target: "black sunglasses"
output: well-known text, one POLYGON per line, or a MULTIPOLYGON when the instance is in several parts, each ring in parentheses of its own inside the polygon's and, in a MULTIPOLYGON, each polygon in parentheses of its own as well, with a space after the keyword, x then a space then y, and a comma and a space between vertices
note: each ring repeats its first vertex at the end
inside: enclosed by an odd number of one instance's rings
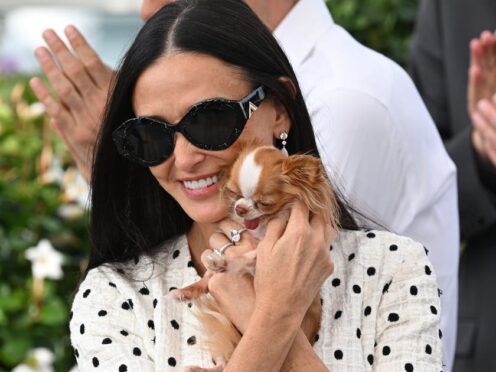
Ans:
POLYGON ((192 144, 201 149, 216 151, 227 149, 238 139, 248 120, 261 102, 266 98, 265 89, 261 86, 239 101, 220 99, 205 100, 193 106, 178 124, 173 125, 150 117, 140 117, 129 119, 115 129, 112 135, 118 151, 121 155, 138 164, 147 167, 157 165, 165 161, 174 152, 175 133, 179 132, 192 144))

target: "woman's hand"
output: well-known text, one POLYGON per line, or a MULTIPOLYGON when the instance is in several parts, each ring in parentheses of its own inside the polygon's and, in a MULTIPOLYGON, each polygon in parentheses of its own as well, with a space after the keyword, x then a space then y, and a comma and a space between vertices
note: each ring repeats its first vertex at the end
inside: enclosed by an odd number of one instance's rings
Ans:
MULTIPOLYGON (((249 232, 245 231, 241 235, 240 241, 225 250, 225 254, 228 264, 227 270, 223 272, 214 274, 210 279, 208 285, 209 291, 216 300, 226 315, 241 333, 245 332, 247 326, 254 308, 255 298, 255 294, 253 286, 253 277, 244 271, 240 271, 229 266, 235 261, 242 258, 246 253, 255 250, 258 242, 251 236, 249 232)), ((229 242, 228 236, 231 230, 235 229, 239 230, 243 227, 227 218, 219 224, 220 231, 212 235, 209 242, 212 249, 218 248, 229 242)), ((206 250, 202 255, 202 262, 205 262, 204 256, 212 253, 212 250, 206 250)))
POLYGON ((334 267, 330 256, 329 249, 335 233, 331 227, 325 224, 321 218, 317 216, 309 217, 309 210, 300 202, 296 202, 292 208, 287 226, 279 219, 272 220, 269 224, 266 235, 257 248, 257 260, 254 287, 256 295, 256 310, 275 319, 288 316, 297 318, 300 324, 308 308, 319 292, 320 288, 326 279, 332 274, 334 267))

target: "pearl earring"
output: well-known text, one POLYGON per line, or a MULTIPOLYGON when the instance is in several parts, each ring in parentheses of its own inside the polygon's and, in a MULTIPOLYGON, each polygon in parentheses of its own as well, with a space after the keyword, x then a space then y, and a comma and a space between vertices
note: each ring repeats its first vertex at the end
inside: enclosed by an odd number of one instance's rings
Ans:
POLYGON ((286 148, 287 141, 286 143, 286 141, 288 137, 288 134, 284 131, 280 133, 279 138, 281 139, 282 143, 282 148, 281 150, 284 155, 288 156, 288 152, 286 148))

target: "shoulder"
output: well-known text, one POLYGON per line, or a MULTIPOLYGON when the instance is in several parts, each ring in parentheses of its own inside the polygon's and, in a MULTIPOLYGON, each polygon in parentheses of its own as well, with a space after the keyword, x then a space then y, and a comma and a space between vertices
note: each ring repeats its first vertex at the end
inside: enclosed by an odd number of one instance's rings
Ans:
POLYGON ((402 263, 413 262, 422 262, 426 264, 430 264, 428 257, 427 258, 428 251, 422 244, 410 238, 385 231, 375 230, 360 230, 356 231, 342 230, 337 236, 334 245, 338 246, 342 252, 355 255, 359 264, 367 268, 373 262, 380 263, 384 270, 397 270, 402 263))

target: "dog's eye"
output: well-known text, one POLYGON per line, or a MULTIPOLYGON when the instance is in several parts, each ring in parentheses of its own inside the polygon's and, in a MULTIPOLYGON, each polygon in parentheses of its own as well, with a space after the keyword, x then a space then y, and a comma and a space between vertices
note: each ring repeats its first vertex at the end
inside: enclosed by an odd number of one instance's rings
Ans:
POLYGON ((223 191, 225 198, 230 199, 236 200, 240 198, 240 194, 239 196, 237 193, 230 189, 226 187, 223 191))
POLYGON ((266 201, 256 201, 255 203, 255 207, 258 209, 265 209, 269 208, 273 206, 273 203, 270 203, 266 201))

